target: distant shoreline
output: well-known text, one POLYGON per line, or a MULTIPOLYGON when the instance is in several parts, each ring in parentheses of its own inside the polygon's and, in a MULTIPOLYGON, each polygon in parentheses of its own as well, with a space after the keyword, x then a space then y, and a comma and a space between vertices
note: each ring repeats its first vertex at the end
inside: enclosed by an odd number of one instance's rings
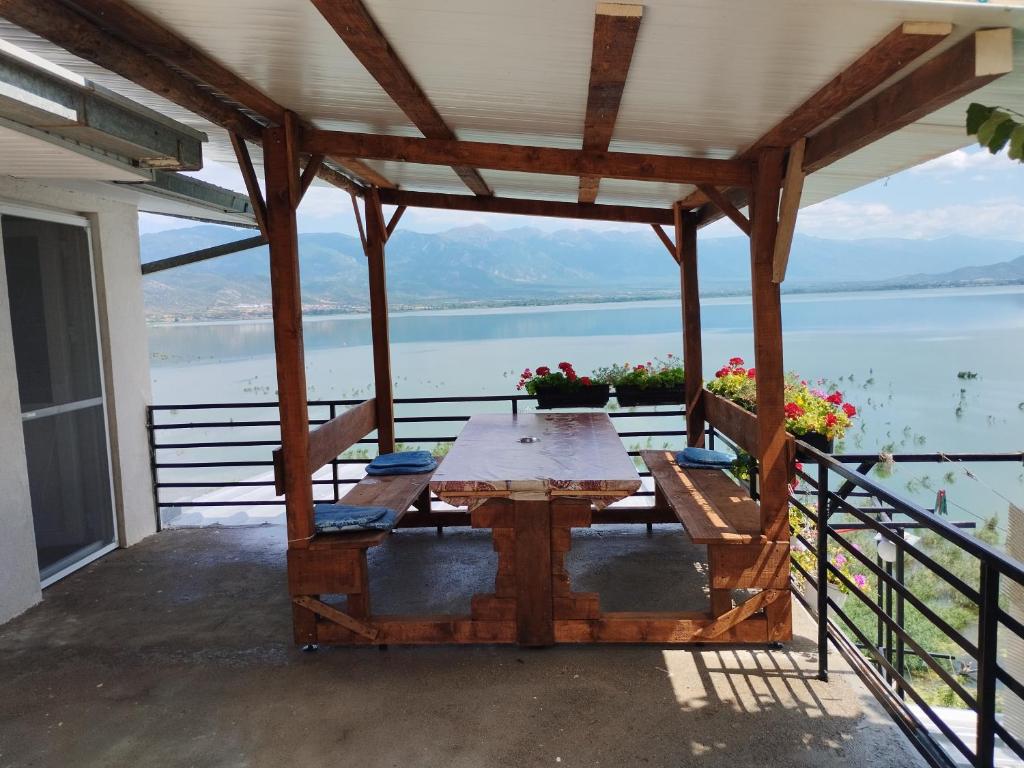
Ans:
MULTIPOLYGON (((477 301, 458 299, 417 304, 405 302, 392 302, 390 313, 402 313, 478 309, 528 308, 566 305, 635 303, 679 299, 679 291, 653 291, 640 293, 616 294, 583 294, 515 299, 493 299, 477 301)), ((837 284, 806 284, 782 289, 783 296, 823 294, 889 292, 921 290, 996 288, 1024 285, 1024 279, 936 282, 929 281, 837 284)), ((231 322, 266 321, 271 319, 270 306, 254 306, 250 312, 242 308, 232 308, 216 313, 178 314, 147 313, 147 326, 166 326, 180 324, 231 322)), ((368 305, 339 305, 328 307, 304 307, 303 312, 306 317, 349 315, 365 315, 369 313, 368 305)), ((750 296, 750 290, 721 290, 701 293, 701 299, 732 298, 750 296)))

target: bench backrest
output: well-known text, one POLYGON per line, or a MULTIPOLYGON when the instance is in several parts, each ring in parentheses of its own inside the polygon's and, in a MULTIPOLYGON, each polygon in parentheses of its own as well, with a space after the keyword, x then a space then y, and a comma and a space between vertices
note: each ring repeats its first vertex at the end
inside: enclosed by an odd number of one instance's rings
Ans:
MULTIPOLYGON (((310 476, 377 428, 376 400, 371 398, 353 407, 308 433, 308 451, 310 476)), ((283 494, 285 489, 285 475, 282 449, 278 448, 273 453, 275 488, 277 495, 283 494)))
MULTIPOLYGON (((755 458, 760 455, 757 416, 730 401, 705 389, 700 392, 706 421, 742 449, 755 458)), ((791 478, 795 470, 796 444, 792 435, 787 434, 786 445, 786 456, 791 478)))

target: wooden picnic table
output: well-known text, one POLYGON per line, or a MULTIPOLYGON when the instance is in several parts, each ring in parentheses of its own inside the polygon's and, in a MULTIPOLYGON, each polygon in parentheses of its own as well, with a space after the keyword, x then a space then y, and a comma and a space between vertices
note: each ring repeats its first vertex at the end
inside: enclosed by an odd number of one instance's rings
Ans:
POLYGON ((473 527, 492 529, 499 560, 494 594, 473 596, 472 619, 483 621, 515 620, 520 645, 547 645, 555 642, 555 620, 597 618, 599 610, 597 594, 572 593, 563 561, 571 543, 571 528, 589 526, 592 506, 600 507, 631 495, 640 488, 640 478, 608 415, 602 412, 482 415, 472 416, 429 484, 438 497, 451 504, 470 507, 473 527))

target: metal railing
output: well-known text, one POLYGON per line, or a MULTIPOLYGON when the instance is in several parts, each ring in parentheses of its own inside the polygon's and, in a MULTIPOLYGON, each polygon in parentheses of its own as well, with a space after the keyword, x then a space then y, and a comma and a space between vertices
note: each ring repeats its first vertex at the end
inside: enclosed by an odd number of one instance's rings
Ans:
MULTIPOLYGON (((1024 759, 1024 747, 997 717, 997 699, 1019 698, 1024 712, 1024 683, 1007 670, 999 657, 1000 640, 1015 639, 1024 644, 1024 616, 999 598, 1002 584, 1024 585, 1024 565, 966 531, 975 521, 950 521, 900 496, 868 475, 883 457, 867 454, 831 456, 799 442, 799 483, 792 492, 794 594, 818 617, 819 676, 828 678, 828 642, 834 645, 932 766, 953 766, 952 750, 976 768, 993 766, 997 748, 1024 759), (975 713, 974 739, 961 737, 932 702, 937 685, 962 710, 975 713), (918 587, 922 578, 944 585, 946 604, 930 602, 918 587), (875 544, 862 538, 876 536, 891 544, 892 561, 883 560, 875 544), (964 607, 975 606, 977 629, 963 624, 964 607), (853 579, 841 562, 854 563, 865 575, 853 579), (822 582, 839 590, 817 589, 822 582), (929 645, 951 645, 953 652, 929 645)), ((276 402, 152 406, 149 410, 150 447, 157 511, 170 507, 196 507, 281 505, 273 494, 271 450, 280 443, 276 402), (190 490, 268 488, 267 499, 206 500, 187 497, 190 490)), ((466 422, 473 413, 516 412, 531 407, 534 397, 510 396, 396 398, 397 442, 407 445, 436 446, 455 441, 454 430, 436 428, 466 422), (434 411, 455 404, 459 413, 434 411)), ((646 447, 683 447, 683 408, 610 410, 621 435, 632 457, 639 455, 635 441, 646 447)), ((1024 462, 1024 453, 904 454, 884 457, 888 462, 1024 462)), ((366 455, 345 454, 331 463, 331 476, 312 480, 323 496, 338 500, 343 486, 359 478, 339 476, 342 465, 367 463, 375 440, 366 437, 366 455)), ((310 401, 311 426, 320 425, 361 399, 310 401)), ((750 476, 741 479, 757 498, 756 463, 750 463, 750 476)), ((719 441, 736 450, 727 437, 713 429, 708 432, 710 446, 719 441)))

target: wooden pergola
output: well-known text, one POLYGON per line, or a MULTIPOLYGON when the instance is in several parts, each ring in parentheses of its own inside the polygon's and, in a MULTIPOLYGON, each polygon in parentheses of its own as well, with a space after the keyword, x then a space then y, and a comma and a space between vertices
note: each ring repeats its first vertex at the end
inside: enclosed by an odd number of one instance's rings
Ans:
MULTIPOLYGON (((581 147, 460 140, 425 93, 434 84, 417 82, 361 0, 311 0, 325 20, 422 137, 319 128, 278 103, 170 27, 124 0, 0 0, 0 16, 185 108, 228 131, 264 238, 269 242, 282 449, 277 454, 279 484, 286 498, 290 577, 295 598, 296 639, 305 642, 465 642, 515 640, 498 622, 470 617, 457 626, 448 620, 377 621, 365 597, 365 547, 319 548, 313 526, 312 473, 374 429, 381 454, 395 450, 394 409, 387 315, 386 246, 406 208, 413 207, 649 224, 679 266, 682 300, 688 443, 701 446, 709 420, 756 457, 759 467, 759 529, 746 555, 729 560, 738 575, 762 566, 766 557, 788 564, 788 486, 793 470, 793 442, 784 429, 782 326, 780 296, 805 178, 898 131, 1013 70, 1012 29, 963 29, 945 21, 902 21, 804 99, 795 109, 731 157, 611 150, 616 124, 646 12, 641 5, 597 3, 581 147), (373 347, 374 398, 310 432, 304 362, 296 209, 315 177, 351 193, 368 266, 373 347), (757 394, 757 419, 740 419, 703 390, 697 229, 725 216, 749 237, 757 394), (410 189, 393 184, 374 161, 450 167, 471 194, 410 189), (539 190, 553 176, 577 178, 576 200, 496 195, 486 171, 537 174, 539 190), (599 202, 602 179, 693 186, 670 206, 599 202), (346 613, 318 602, 318 593, 350 593, 346 613), (261 191, 247 145, 262 147, 266 194, 261 191), (397 206, 389 220, 384 206, 397 206)), ((773 580, 771 596, 732 607, 726 589, 714 590, 707 620, 648 623, 628 638, 657 641, 787 640, 791 635, 788 583, 773 580), (756 610, 761 617, 758 632, 723 632, 749 621, 756 610)))

